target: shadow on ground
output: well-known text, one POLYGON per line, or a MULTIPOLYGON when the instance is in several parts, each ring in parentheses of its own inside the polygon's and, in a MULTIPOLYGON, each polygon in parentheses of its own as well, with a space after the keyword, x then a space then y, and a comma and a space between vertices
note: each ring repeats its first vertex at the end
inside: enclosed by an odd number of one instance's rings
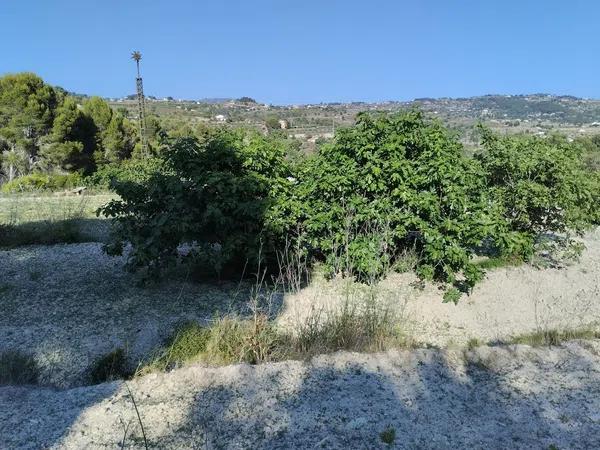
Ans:
MULTIPOLYGON (((482 347, 467 353, 424 350, 367 355, 344 353, 319 357, 308 363, 294 361, 258 366, 241 365, 216 368, 188 367, 168 374, 150 375, 130 382, 151 448, 261 449, 356 448, 563 448, 600 448, 600 341, 586 341, 553 348, 507 347, 482 347)), ((112 383, 62 391, 34 388, 0 388, 0 448, 119 448, 122 442, 125 424, 129 424, 126 445, 142 449, 142 436, 131 401, 123 384, 112 383)))

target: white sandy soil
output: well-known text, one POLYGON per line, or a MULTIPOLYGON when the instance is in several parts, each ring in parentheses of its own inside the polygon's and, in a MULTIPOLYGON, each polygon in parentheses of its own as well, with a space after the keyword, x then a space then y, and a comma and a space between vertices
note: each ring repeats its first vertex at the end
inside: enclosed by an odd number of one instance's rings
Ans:
MULTIPOLYGON (((509 347, 480 347, 470 352, 434 350, 403 351, 369 355, 346 353, 318 357, 310 363, 288 362, 255 366, 239 365, 211 369, 193 366, 164 374, 153 374, 129 382, 151 448, 172 449, 354 449, 390 448, 380 440, 380 433, 389 427, 395 429, 393 448, 564 449, 600 449, 600 341, 588 341, 551 348, 509 347)), ((143 448, 142 435, 131 399, 122 381, 95 386, 61 390, 21 387, 0 388, 0 449, 118 449, 125 435, 126 448, 143 448)))

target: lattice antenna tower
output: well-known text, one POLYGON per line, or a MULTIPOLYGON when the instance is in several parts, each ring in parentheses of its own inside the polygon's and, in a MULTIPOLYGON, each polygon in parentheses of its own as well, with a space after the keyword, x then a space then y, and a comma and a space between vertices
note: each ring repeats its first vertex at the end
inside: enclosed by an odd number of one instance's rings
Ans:
POLYGON ((143 57, 139 51, 133 51, 131 57, 136 63, 137 71, 136 86, 137 90, 138 112, 138 123, 140 138, 142 149, 142 154, 145 158, 148 154, 148 146, 146 128, 145 99, 143 91, 143 82, 140 73, 140 61, 143 57))

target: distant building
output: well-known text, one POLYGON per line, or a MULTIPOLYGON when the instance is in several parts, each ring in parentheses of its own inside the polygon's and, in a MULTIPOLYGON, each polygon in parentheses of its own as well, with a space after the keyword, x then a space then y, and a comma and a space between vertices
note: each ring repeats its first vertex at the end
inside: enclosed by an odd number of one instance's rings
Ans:
POLYGON ((222 114, 219 114, 214 117, 214 119, 218 122, 224 122, 228 119, 227 118, 226 116, 222 114))

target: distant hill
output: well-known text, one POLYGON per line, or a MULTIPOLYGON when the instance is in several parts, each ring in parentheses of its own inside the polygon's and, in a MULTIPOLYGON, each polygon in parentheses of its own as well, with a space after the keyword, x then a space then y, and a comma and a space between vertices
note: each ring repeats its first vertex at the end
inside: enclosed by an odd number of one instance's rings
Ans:
POLYGON ((547 120, 553 122, 569 124, 582 124, 600 121, 600 100, 585 99, 572 96, 558 96, 547 94, 532 94, 530 95, 489 95, 466 98, 441 98, 437 99, 425 98, 403 103, 405 105, 417 105, 426 111, 433 112, 444 116, 463 117, 474 119, 525 120, 547 120))

